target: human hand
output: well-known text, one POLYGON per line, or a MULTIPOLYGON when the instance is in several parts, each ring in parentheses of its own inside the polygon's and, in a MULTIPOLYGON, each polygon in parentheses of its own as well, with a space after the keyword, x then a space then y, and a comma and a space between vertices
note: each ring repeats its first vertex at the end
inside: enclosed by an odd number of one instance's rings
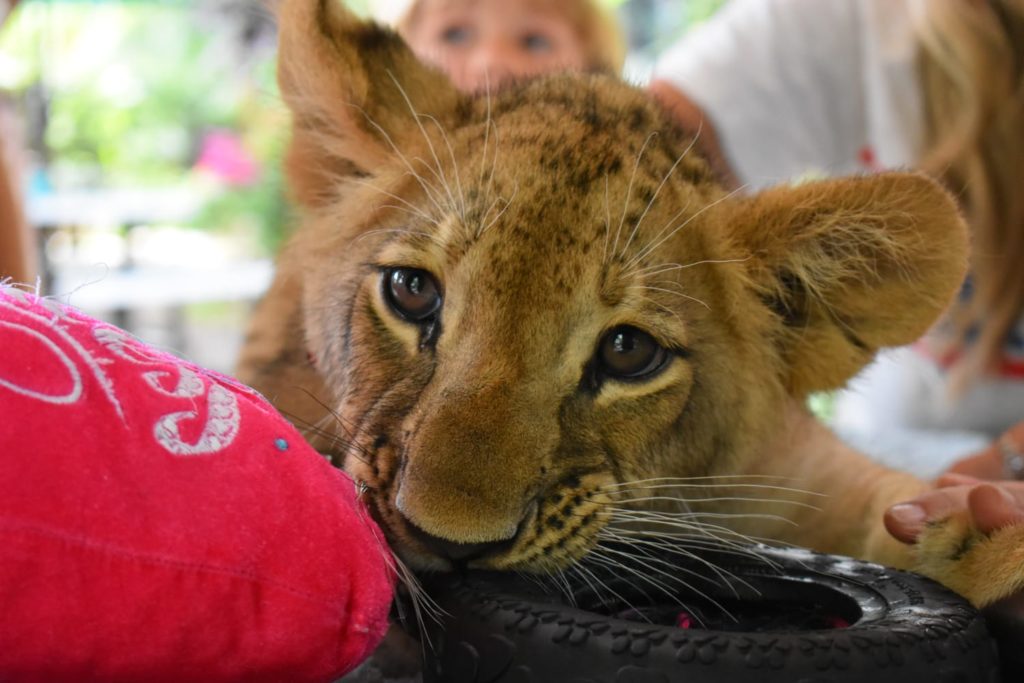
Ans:
POLYGON ((905 543, 914 543, 922 529, 930 522, 934 522, 967 510, 974 525, 981 533, 987 533, 1024 519, 1024 481, 1015 480, 1024 477, 1024 458, 1020 455, 1024 449, 1024 420, 1010 428, 988 448, 957 462, 936 481, 936 488, 911 501, 894 505, 885 514, 885 525, 892 536, 905 543))
POLYGON ((1010 478, 1019 479, 1024 478, 1024 420, 1009 429, 989 447, 975 454, 958 461, 947 472, 967 475, 981 479, 997 480, 1010 478))
POLYGON ((910 544, 916 542, 918 535, 929 523, 941 520, 963 511, 967 511, 974 526, 979 532, 986 534, 1015 523, 1024 522, 1024 482, 1014 481, 985 482, 966 475, 953 473, 940 476, 936 483, 936 488, 912 500, 892 506, 885 513, 884 524, 891 535, 902 542, 910 544))

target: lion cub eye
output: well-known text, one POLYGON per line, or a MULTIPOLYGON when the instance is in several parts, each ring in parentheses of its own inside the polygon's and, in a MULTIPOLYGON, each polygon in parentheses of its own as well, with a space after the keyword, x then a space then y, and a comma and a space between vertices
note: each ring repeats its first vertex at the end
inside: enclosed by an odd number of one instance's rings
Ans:
POLYGON ((599 344, 597 361, 601 372, 608 377, 626 380, 644 379, 658 372, 666 365, 670 355, 650 334, 631 326, 619 326, 606 333, 599 344))
POLYGON ((429 272, 419 269, 397 267, 386 269, 382 275, 384 296, 390 307, 401 317, 409 322, 418 323, 426 322, 435 316, 441 306, 442 298, 436 280, 429 272))

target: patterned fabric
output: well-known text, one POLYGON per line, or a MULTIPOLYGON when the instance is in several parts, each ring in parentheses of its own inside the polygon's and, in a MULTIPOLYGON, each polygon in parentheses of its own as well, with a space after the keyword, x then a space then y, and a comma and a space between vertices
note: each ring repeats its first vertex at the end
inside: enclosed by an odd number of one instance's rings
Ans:
POLYGON ((47 300, 0 285, 0 606, 0 681, 331 681, 363 660, 384 635, 392 592, 392 562, 379 532, 359 502, 356 484, 321 458, 254 390, 140 343, 125 332, 47 300))

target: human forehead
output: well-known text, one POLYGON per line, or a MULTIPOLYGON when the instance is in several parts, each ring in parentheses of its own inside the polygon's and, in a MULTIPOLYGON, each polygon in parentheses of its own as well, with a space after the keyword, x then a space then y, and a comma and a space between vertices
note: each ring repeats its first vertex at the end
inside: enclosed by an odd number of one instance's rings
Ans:
POLYGON ((424 0, 417 10, 417 23, 424 27, 435 26, 459 20, 471 20, 477 23, 492 23, 514 29, 537 24, 555 25, 564 26, 567 31, 578 34, 580 21, 579 12, 570 12, 569 3, 553 2, 541 0, 446 0, 424 0))

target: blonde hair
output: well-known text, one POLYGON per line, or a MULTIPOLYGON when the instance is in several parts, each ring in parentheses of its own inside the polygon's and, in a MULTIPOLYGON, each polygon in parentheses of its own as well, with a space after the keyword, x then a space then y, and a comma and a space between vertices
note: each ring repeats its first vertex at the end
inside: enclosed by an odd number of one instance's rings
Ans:
POLYGON ((927 126, 927 146, 919 166, 940 178, 958 197, 972 234, 971 296, 955 306, 949 318, 956 332, 952 350, 960 352, 955 381, 962 386, 981 374, 998 368, 1008 335, 1024 313, 1024 0, 912 0, 920 51, 920 70, 927 126))
MULTIPOLYGON (((621 72, 625 60, 626 48, 623 32, 614 15, 595 0, 522 0, 525 4, 564 16, 575 31, 584 50, 587 70, 621 72)), ((429 2, 470 2, 474 0, 413 0, 408 8, 395 25, 401 35, 409 36, 429 2)))

